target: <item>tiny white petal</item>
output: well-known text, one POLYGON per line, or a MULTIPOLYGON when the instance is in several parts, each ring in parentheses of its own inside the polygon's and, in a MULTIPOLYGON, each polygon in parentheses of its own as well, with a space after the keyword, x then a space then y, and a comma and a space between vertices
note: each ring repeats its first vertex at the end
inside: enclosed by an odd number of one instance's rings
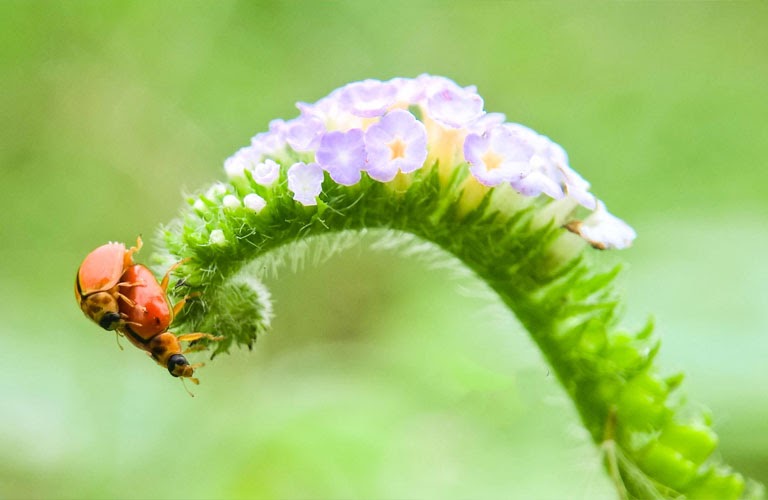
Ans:
POLYGON ((238 158, 234 156, 227 159, 224 164, 224 168, 226 173, 229 178, 234 178, 243 177, 247 165, 238 158))
POLYGON ((227 175, 231 179, 244 177, 245 170, 249 170, 257 159, 258 155, 252 147, 243 147, 234 154, 225 160, 224 164, 224 168, 227 175))
POLYGON ((194 202, 193 207, 194 209, 201 212, 207 210, 207 206, 206 205, 201 199, 198 199, 194 202))
POLYGON ((324 176, 323 171, 319 164, 313 162, 308 164, 301 162, 297 162, 289 168, 287 173, 288 185, 288 189, 294 193, 293 198, 306 206, 310 206, 317 205, 316 197, 321 193, 324 176))
POLYGON ((221 245, 226 243, 226 238, 222 230, 218 229, 211 230, 211 233, 209 239, 210 243, 216 245, 221 245))
POLYGON ((280 165, 271 159, 266 159, 255 166, 252 173, 253 178, 256 183, 269 187, 278 179, 280 171, 280 165))
POLYGON ((260 196, 254 193, 250 193, 243 198, 243 203, 248 209, 252 210, 257 213, 261 211, 266 205, 266 201, 260 196))
POLYGON ((206 195, 207 198, 213 198, 224 195, 228 189, 221 183, 216 183, 207 190, 206 195))
POLYGON ((232 209, 241 207, 241 202, 236 196, 229 194, 224 197, 222 201, 222 205, 227 209, 232 209))
POLYGON ((627 224, 622 220, 609 213, 602 201, 598 201, 595 211, 582 222, 576 221, 569 223, 566 228, 582 237, 594 247, 600 249, 621 249, 628 248, 636 237, 636 232, 627 224))

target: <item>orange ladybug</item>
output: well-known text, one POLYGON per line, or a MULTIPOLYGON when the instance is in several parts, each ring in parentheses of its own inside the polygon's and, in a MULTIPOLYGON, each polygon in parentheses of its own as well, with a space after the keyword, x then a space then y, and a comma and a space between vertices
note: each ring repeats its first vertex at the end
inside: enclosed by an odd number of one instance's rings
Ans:
MULTIPOLYGON (((142 248, 142 240, 138 236, 136 246, 127 249, 123 243, 109 243, 99 247, 88 254, 77 271, 75 285, 75 295, 81 309, 87 316, 106 330, 115 330, 117 334, 127 337, 132 344, 145 351, 160 365, 166 367, 174 377, 190 378, 195 384, 200 382, 191 375, 202 364, 190 365, 183 353, 180 342, 191 342, 204 338, 216 341, 223 338, 204 333, 192 333, 176 336, 168 330, 175 316, 183 307, 188 297, 171 307, 166 293, 171 273, 181 262, 171 267, 160 284, 149 269, 133 262, 133 255, 142 248)), ((183 352, 196 350, 194 346, 183 352)))
POLYGON ((194 369, 203 364, 190 365, 182 351, 181 342, 190 342, 204 338, 218 341, 222 339, 206 333, 190 333, 177 336, 168 331, 175 317, 185 304, 186 298, 171 307, 166 293, 170 274, 180 263, 177 263, 168 270, 161 283, 158 283, 152 272, 145 266, 138 264, 131 265, 125 271, 121 279, 125 282, 137 284, 127 289, 125 293, 127 300, 120 304, 120 315, 123 320, 118 329, 136 347, 147 352, 160 365, 168 369, 172 376, 191 379, 196 385, 200 381, 193 377, 194 369))
POLYGON ((136 246, 128 249, 121 243, 110 243, 100 246, 87 255, 77 271, 75 283, 75 296, 84 314, 106 330, 115 330, 121 325, 120 302, 131 305, 132 301, 121 292, 120 288, 129 288, 137 284, 123 280, 123 275, 126 269, 133 264, 133 254, 139 251, 142 246, 142 240, 138 236, 136 246))

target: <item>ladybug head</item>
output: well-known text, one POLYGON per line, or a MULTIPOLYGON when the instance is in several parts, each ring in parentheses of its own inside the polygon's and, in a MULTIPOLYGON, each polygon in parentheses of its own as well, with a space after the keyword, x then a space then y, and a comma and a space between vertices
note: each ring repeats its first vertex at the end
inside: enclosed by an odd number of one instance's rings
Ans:
POLYGON ((184 377, 191 378, 194 372, 194 368, 189 363, 187 359, 181 354, 174 354, 168 358, 167 367, 170 374, 175 377, 184 377))
POLYGON ((121 318, 120 314, 115 312, 109 311, 104 314, 98 322, 99 325, 106 330, 111 331, 115 330, 121 323, 121 318))

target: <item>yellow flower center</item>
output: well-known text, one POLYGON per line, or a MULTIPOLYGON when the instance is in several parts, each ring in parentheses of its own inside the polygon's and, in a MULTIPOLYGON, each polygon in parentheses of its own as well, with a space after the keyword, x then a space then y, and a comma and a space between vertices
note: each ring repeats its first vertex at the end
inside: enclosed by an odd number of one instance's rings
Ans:
POLYGON ((391 151, 391 160, 399 158, 403 158, 405 155, 406 143, 402 141, 402 140, 398 138, 388 144, 391 151))
POLYGON ((487 171, 490 171, 499 168, 504 158, 493 151, 490 150, 482 156, 482 160, 486 167, 487 171))

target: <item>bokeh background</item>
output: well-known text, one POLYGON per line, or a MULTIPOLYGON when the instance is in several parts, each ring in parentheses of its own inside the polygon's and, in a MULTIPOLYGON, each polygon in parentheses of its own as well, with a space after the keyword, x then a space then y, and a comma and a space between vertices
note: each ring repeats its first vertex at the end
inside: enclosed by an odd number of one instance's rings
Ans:
POLYGON ((72 295, 74 273, 85 253, 110 239, 130 242, 141 233, 149 243, 141 255, 150 256, 155 228, 176 216, 185 192, 222 178, 221 162, 275 117, 295 117, 295 100, 313 101, 350 80, 435 73, 478 86, 487 106, 558 140, 612 211, 632 223, 640 235, 634 248, 604 259, 628 264, 620 282, 627 298, 626 324, 638 327, 653 313, 664 341, 660 362, 665 371, 685 370, 689 398, 712 409, 724 459, 750 475, 768 482, 768 167, 768 4, 764 2, 285 2, 55 2, 3 0, 0 5, 0 498, 559 498, 614 498, 614 493, 567 400, 525 333, 479 282, 407 257, 356 247, 319 266, 282 274, 269 282, 276 302, 274 332, 260 339, 254 351, 219 357, 199 372, 203 382, 191 399, 179 384, 128 344, 124 351, 79 312, 72 295))

